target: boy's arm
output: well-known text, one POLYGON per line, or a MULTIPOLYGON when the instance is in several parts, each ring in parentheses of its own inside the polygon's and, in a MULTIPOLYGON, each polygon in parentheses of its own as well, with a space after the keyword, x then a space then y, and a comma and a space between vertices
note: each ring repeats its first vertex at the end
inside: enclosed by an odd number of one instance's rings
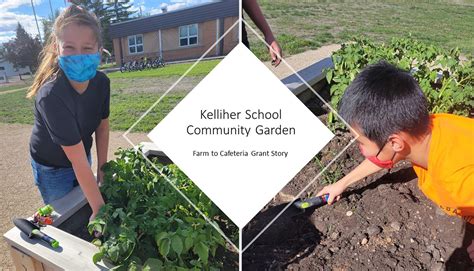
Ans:
POLYGON ((379 171, 382 169, 371 162, 367 159, 366 159, 348 174, 335 183, 324 187, 322 190, 317 193, 317 197, 325 194, 329 194, 328 204, 332 204, 333 200, 339 200, 340 196, 347 187, 370 175, 379 171))

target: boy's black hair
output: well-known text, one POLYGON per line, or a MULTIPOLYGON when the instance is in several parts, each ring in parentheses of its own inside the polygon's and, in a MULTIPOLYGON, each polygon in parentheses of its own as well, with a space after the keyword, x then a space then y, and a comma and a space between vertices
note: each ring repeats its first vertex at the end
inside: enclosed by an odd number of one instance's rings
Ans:
POLYGON ((368 66, 360 72, 346 90, 340 102, 339 113, 343 119, 351 125, 356 125, 361 129, 364 135, 374 142, 381 148, 385 145, 390 135, 402 131, 416 137, 423 135, 428 131, 430 123, 427 100, 417 82, 409 73, 398 68, 384 61, 368 66))

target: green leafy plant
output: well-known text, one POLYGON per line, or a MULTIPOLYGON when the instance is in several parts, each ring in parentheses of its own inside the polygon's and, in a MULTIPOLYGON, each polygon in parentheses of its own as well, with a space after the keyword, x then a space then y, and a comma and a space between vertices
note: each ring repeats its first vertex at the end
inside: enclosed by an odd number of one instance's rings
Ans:
MULTIPOLYGON (((345 176, 341 169, 336 165, 332 165, 334 166, 329 167, 326 171, 321 174, 319 178, 319 183, 326 185, 334 183, 341 179, 341 178, 345 176)), ((325 167, 324 166, 322 162, 320 157, 316 156, 313 160, 316 166, 321 170, 325 167)))
MULTIPOLYGON (((474 69, 472 59, 461 60, 460 51, 456 48, 448 51, 410 38, 394 38, 387 44, 381 44, 375 43, 365 38, 356 38, 351 42, 343 44, 341 49, 335 52, 332 57, 334 65, 332 69, 327 70, 326 79, 330 85, 331 103, 332 107, 337 109, 340 101, 345 90, 359 72, 368 65, 384 60, 410 72, 418 82, 428 100, 431 113, 452 113, 467 116, 474 116, 474 69)), ((332 125, 336 124, 336 119, 332 112, 328 116, 328 123, 332 125)))
MULTIPOLYGON (((93 258, 94 263, 106 258, 116 265, 116 270, 218 270, 224 267, 223 254, 236 254, 226 248, 227 244, 221 234, 210 224, 170 185, 163 176, 148 163, 139 151, 133 149, 127 150, 118 149, 116 160, 108 162, 103 168, 104 172, 104 183, 101 190, 105 198, 106 202, 95 219, 88 224, 89 233, 100 233, 103 237, 92 242, 99 247, 99 251, 93 258)), ((238 235, 238 229, 185 174, 172 164, 167 166, 158 165, 165 176, 201 210, 206 216, 211 218, 214 226, 226 230, 227 234, 234 237, 238 235)))

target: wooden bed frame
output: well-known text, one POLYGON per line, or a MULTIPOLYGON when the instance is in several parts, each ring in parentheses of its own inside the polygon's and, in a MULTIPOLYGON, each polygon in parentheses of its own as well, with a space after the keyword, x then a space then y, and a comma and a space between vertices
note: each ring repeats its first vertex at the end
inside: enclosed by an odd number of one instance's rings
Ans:
MULTIPOLYGON (((79 186, 72 190, 69 194, 51 204, 55 208, 56 216, 53 226, 46 226, 41 230, 59 242, 61 246, 57 249, 53 249, 46 245, 41 241, 34 239, 30 239, 17 228, 14 227, 4 234, 4 238, 9 245, 12 259, 17 270, 36 271, 63 270, 80 270, 84 271, 95 270, 107 270, 115 266, 102 260, 95 265, 92 260, 93 255, 98 252, 98 248, 89 242, 81 239, 58 228, 65 221, 70 218, 82 208, 86 206, 87 202, 79 186)), ((318 92, 323 86, 325 75, 324 69, 332 67, 332 63, 331 58, 326 58, 298 72, 301 77, 318 92)), ((281 81, 303 102, 306 102, 309 98, 314 95, 310 89, 295 75, 291 75, 281 81)), ((153 143, 145 142, 140 144, 142 146, 142 150, 146 156, 157 156, 162 160, 168 159, 166 155, 153 143)), ((88 217, 74 217, 79 223, 87 221, 88 217)))

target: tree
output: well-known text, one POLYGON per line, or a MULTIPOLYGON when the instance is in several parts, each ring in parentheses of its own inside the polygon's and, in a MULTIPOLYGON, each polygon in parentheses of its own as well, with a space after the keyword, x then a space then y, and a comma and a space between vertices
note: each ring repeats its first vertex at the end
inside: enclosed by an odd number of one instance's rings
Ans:
POLYGON ((9 62, 13 64, 14 68, 29 67, 34 72, 38 66, 38 57, 42 49, 41 43, 38 37, 33 38, 32 36, 27 33, 20 23, 18 23, 16 31, 16 37, 8 42, 4 43, 4 58, 9 62))
POLYGON ((100 22, 102 31, 102 35, 103 47, 112 53, 113 47, 112 42, 109 36, 109 29, 111 17, 113 16, 111 12, 108 9, 106 5, 104 5, 102 0, 71 0, 70 2, 74 4, 82 7, 95 14, 100 22))
POLYGON ((106 5, 107 5, 108 10, 110 10, 112 14, 111 21, 111 23, 115 23, 125 21, 130 19, 132 15, 136 13, 137 11, 131 11, 132 5, 130 0, 109 0, 106 5))
POLYGON ((60 11, 57 8, 54 13, 54 15, 50 15, 47 19, 42 19, 42 24, 44 36, 43 45, 47 42, 50 35, 52 31, 55 19, 56 18, 59 16, 60 11))

